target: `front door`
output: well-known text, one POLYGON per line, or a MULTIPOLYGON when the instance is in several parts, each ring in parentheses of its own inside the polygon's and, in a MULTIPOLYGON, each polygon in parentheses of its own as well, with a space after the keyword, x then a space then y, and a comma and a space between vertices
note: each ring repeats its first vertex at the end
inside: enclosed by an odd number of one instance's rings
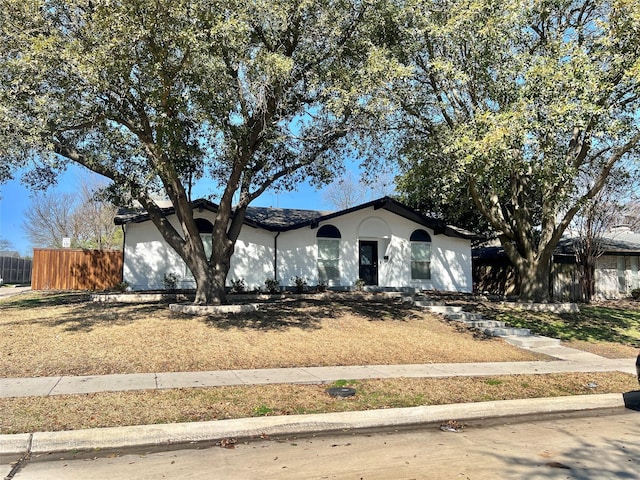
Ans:
POLYGON ((359 276, 365 283, 365 285, 378 285, 378 241, 359 241, 359 276))

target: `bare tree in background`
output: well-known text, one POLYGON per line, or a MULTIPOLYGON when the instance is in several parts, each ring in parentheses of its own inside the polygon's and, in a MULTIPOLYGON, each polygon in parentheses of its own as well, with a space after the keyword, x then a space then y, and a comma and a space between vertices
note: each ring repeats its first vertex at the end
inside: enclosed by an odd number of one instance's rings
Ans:
POLYGON ((74 214, 75 219, 81 223, 78 229, 85 240, 85 244, 92 248, 103 249, 122 249, 123 237, 122 229, 114 223, 114 218, 117 212, 117 208, 106 200, 102 194, 102 190, 106 187, 106 183, 94 180, 82 181, 80 186, 81 200, 79 205, 74 214))
POLYGON ((391 196, 395 194, 395 175, 391 173, 378 173, 375 178, 365 182, 368 187, 370 200, 387 196, 391 196))
POLYGON ((364 202, 366 197, 366 186, 361 180, 356 178, 351 172, 346 172, 344 175, 324 188, 322 192, 322 196, 324 201, 336 210, 342 210, 350 208, 364 202))
POLYGON ((640 200, 633 200, 623 207, 621 214, 623 218, 620 223, 625 225, 629 227, 633 232, 640 233, 640 200))
POLYGON ((581 211, 572 221, 578 237, 574 245, 577 262, 582 271, 581 286, 584 303, 591 303, 595 290, 595 272, 597 259, 604 254, 604 238, 613 238, 613 228, 619 226, 626 226, 635 231, 640 225, 640 205, 637 201, 631 200, 638 187, 637 175, 621 169, 600 193, 585 203, 581 211))
POLYGON ((32 204, 25 214, 25 220, 22 226, 29 240, 35 247, 54 248, 62 248, 63 237, 71 238, 71 248, 122 249, 122 231, 112 222, 118 208, 99 198, 100 189, 106 186, 94 180, 84 178, 80 180, 79 193, 53 192, 38 195, 33 197, 32 204))
POLYGON ((78 234, 75 230, 74 222, 72 220, 72 213, 75 208, 76 198, 73 194, 58 192, 35 195, 32 199, 31 206, 25 213, 25 219, 22 226, 27 237, 34 247, 61 248, 63 239, 67 237, 72 239, 72 247, 77 247, 78 234))
POLYGON ((6 251, 10 250, 14 248, 12 243, 8 240, 4 238, 0 237, 0 251, 6 251))
POLYGON ((603 242, 605 234, 614 226, 612 220, 619 211, 619 206, 604 197, 609 195, 602 193, 587 203, 581 214, 575 218, 575 224, 579 236, 574 244, 577 263, 582 272, 581 281, 581 286, 583 301, 587 304, 591 303, 595 290, 595 270, 597 259, 604 253, 603 242))
POLYGON ((358 178, 351 172, 349 171, 341 177, 324 188, 322 192, 323 200, 332 207, 337 210, 344 210, 358 205, 367 201, 385 196, 390 195, 394 192, 394 178, 392 174, 379 174, 375 179, 366 181, 362 178, 358 178))

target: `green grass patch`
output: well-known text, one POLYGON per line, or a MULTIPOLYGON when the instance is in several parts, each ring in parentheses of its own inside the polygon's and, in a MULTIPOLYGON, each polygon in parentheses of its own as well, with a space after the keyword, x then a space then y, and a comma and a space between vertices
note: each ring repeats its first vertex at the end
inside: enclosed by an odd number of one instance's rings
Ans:
POLYGON ((342 379, 335 381, 332 385, 332 387, 340 388, 347 387, 353 387, 357 385, 359 381, 353 380, 347 380, 342 379))
POLYGON ((254 409, 254 415, 257 416, 266 416, 273 413, 274 409, 269 407, 265 405, 260 405, 254 409))
POLYGON ((494 319, 502 321, 514 327, 531 329, 533 333, 560 339, 564 341, 611 342, 632 347, 640 347, 640 304, 637 309, 607 306, 581 306, 579 313, 566 313, 534 312, 515 309, 504 310, 496 309, 490 309, 486 314, 494 319))
POLYGON ((504 384, 502 380, 492 379, 487 379, 485 382, 486 384, 494 386, 500 385, 504 384))

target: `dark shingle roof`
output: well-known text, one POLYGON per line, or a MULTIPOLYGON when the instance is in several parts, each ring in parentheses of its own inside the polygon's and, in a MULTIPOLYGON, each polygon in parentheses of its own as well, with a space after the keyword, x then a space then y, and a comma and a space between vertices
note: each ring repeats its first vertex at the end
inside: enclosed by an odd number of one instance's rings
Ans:
POLYGON ((299 224, 310 224, 328 213, 312 210, 288 209, 264 207, 248 207, 246 213, 246 219, 261 226, 267 226, 274 229, 288 229, 299 224))
MULTIPOLYGON (((313 227, 325 221, 367 208, 384 209, 431 229, 436 235, 441 234, 448 236, 469 239, 478 238, 475 233, 447 224, 441 220, 425 216, 389 197, 383 198, 362 204, 358 206, 336 212, 327 212, 311 210, 287 209, 264 207, 247 207, 245 219, 245 223, 256 228, 261 228, 271 231, 287 231, 309 226, 313 227)), ((121 209, 114 220, 116 224, 139 223, 149 220, 149 214, 142 209, 121 209)), ((217 205, 205 199, 192 201, 193 208, 200 208, 216 212, 217 205)), ((166 216, 175 212, 173 207, 169 206, 162 208, 166 216)))
MULTIPOLYGON (((245 223, 255 227, 262 228, 269 230, 285 230, 293 228, 297 225, 304 224, 310 224, 328 213, 320 211, 296 209, 286 209, 266 207, 247 207, 245 218, 245 223)), ((116 224, 120 225, 130 223, 138 223, 148 221, 149 217, 148 213, 142 208, 122 208, 118 212, 114 220, 116 224)), ((215 212, 217 211, 217 205, 205 199, 199 199, 192 202, 194 210, 198 208, 215 212)), ((158 202, 161 209, 166 216, 174 213, 174 208, 167 202, 158 202)))

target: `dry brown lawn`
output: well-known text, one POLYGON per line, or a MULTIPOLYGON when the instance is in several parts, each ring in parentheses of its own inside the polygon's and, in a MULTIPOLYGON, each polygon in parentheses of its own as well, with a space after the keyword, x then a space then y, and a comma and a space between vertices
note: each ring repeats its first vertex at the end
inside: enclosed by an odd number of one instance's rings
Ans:
POLYGON ((444 379, 389 379, 346 382, 357 390, 356 396, 348 398, 333 398, 326 393, 327 385, 276 385, 181 389, 159 391, 113 392, 95 394, 0 399, 0 433, 18 433, 38 431, 52 431, 127 425, 204 421, 267 415, 281 415, 366 410, 373 409, 542 397, 625 392, 638 387, 633 376, 617 372, 605 373, 501 376, 477 378, 459 377, 444 379))
POLYGON ((329 299, 312 299, 285 301, 267 304, 255 313, 195 317, 170 312, 165 304, 114 304, 89 302, 84 294, 47 294, 34 292, 0 301, 0 371, 2 377, 17 377, 179 371, 197 371, 308 366, 514 361, 524 361, 541 358, 496 339, 485 337, 434 315, 380 296, 335 295, 329 299))
MULTIPOLYGON (((307 366, 511 361, 544 359, 495 339, 484 336, 426 312, 379 296, 336 295, 323 299, 300 299, 267 304, 257 313, 195 317, 172 313, 164 303, 135 305, 92 303, 85 294, 46 294, 34 292, 0 301, 0 377, 11 377, 260 368, 307 366)), ((0 399, 0 433, 48 431, 128 425, 212 420, 253 416, 327 412, 566 395, 623 392, 638 388, 634 376, 614 372, 586 374, 519 375, 484 378, 401 379, 348 381, 358 392, 354 398, 336 399, 326 394, 327 385, 278 385, 183 389, 0 399)))

